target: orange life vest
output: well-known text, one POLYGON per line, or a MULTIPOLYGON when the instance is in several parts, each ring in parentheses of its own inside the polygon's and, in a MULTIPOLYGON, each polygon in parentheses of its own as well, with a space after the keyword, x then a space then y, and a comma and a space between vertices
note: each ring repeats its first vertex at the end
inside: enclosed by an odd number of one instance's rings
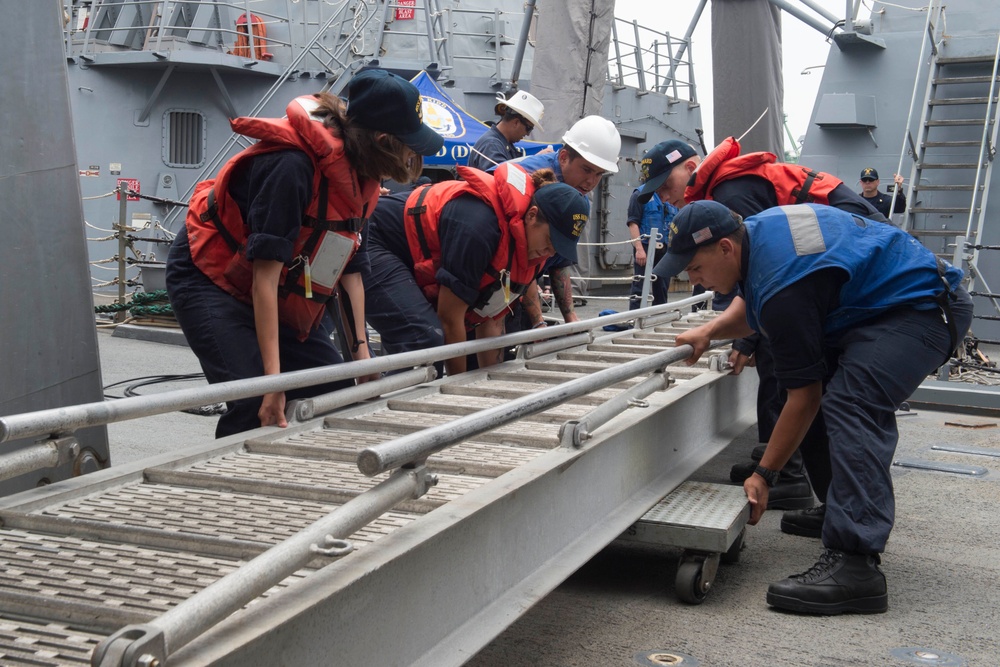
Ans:
POLYGON ((694 182, 685 189, 684 198, 689 202, 713 198, 714 188, 720 183, 740 176, 755 175, 770 181, 775 189, 779 206, 808 203, 829 204, 829 193, 843 182, 839 179, 827 173, 815 171, 799 165, 777 162, 777 157, 771 152, 755 152, 740 156, 740 145, 734 137, 728 137, 713 150, 698 166, 693 175, 694 182))
POLYGON ((440 214, 446 204, 460 196, 468 194, 474 195, 492 207, 499 222, 501 237, 495 253, 479 284, 479 296, 466 315, 467 322, 473 325, 503 316, 509 303, 520 297, 542 269, 545 258, 529 261, 524 221, 535 188, 530 176, 518 167, 503 163, 491 174, 462 166, 457 168, 461 181, 448 181, 418 188, 408 197, 404 211, 404 220, 408 244, 413 258, 415 279, 427 298, 436 306, 439 288, 435 275, 441 264, 441 245, 438 233, 440 214))
POLYGON ((199 269, 223 290, 246 303, 252 303, 253 268, 246 256, 245 245, 249 230, 227 188, 234 168, 243 161, 261 154, 293 148, 307 153, 314 165, 312 196, 294 246, 292 264, 283 268, 279 284, 279 321, 295 329, 300 340, 305 340, 318 323, 344 269, 358 247, 368 211, 373 208, 379 194, 379 181, 373 180, 359 181, 344 152, 342 141, 332 135, 312 113, 319 106, 314 96, 303 96, 292 101, 286 109, 287 119, 240 118, 230 122, 234 131, 261 141, 231 158, 214 178, 199 183, 190 201, 186 224, 193 261, 199 269))

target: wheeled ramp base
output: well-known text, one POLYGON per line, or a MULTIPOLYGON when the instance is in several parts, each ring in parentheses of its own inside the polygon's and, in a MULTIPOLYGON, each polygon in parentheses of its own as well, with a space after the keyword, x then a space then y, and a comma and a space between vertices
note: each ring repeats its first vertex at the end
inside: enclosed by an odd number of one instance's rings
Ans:
POLYGON ((622 535, 621 539, 648 544, 677 547, 685 550, 679 561, 675 584, 677 595, 684 602, 699 604, 704 600, 714 580, 719 562, 737 562, 743 543, 746 524, 750 514, 750 506, 742 487, 736 486, 686 481, 660 501, 622 535))

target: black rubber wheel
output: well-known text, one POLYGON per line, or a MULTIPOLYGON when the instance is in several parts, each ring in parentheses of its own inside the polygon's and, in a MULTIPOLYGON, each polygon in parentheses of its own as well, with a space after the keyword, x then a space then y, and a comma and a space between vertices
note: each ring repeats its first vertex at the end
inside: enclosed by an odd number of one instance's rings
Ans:
POLYGON ((681 601, 691 604, 701 604, 707 595, 710 582, 702 582, 703 563, 696 561, 682 561, 679 565, 675 581, 675 590, 678 597, 681 601))

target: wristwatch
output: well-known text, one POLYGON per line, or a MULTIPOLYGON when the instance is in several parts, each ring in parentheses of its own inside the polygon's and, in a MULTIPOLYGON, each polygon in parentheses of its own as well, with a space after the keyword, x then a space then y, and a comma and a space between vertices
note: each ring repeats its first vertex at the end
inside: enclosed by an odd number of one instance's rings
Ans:
POLYGON ((774 487, 778 480, 780 471, 770 470, 759 465, 755 468, 754 472, 762 477, 766 482, 768 487, 774 487))

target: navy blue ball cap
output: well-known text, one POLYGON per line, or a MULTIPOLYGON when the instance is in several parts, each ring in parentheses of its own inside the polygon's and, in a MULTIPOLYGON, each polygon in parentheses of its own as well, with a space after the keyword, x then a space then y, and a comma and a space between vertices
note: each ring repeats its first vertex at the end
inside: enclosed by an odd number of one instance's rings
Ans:
POLYGON ((553 247, 561 257, 574 263, 578 261, 577 244, 589 217, 590 207, 590 200, 573 187, 560 182, 543 185, 535 192, 533 200, 550 227, 550 236, 553 247))
POLYGON ((860 180, 869 179, 879 180, 879 176, 877 170, 868 166, 867 168, 863 169, 860 176, 860 180))
POLYGON ((347 87, 348 101, 347 115, 356 124, 367 129, 385 132, 394 136, 420 155, 428 156, 436 153, 442 148, 444 141, 440 135, 422 121, 422 101, 419 91, 410 81, 382 69, 371 69, 360 72, 351 79, 347 87))
POLYGON ((648 150, 641 161, 642 177, 645 184, 639 189, 638 201, 644 205, 669 176, 674 167, 697 154, 694 148, 685 142, 677 140, 668 140, 657 144, 648 150))
POLYGON ((700 200, 687 205, 681 209, 668 226, 669 235, 666 252, 653 269, 658 277, 669 279, 684 271, 690 263, 700 246, 712 244, 736 231, 742 223, 742 218, 722 204, 711 200, 700 200))

